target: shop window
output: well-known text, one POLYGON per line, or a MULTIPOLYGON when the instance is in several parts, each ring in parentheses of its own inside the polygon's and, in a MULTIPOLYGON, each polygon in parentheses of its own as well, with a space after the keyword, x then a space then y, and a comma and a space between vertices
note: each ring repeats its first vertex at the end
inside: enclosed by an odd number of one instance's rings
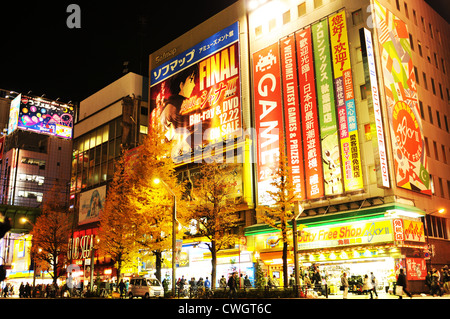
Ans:
POLYGON ((284 13, 283 14, 283 24, 286 24, 290 22, 291 18, 290 12, 289 10, 284 13))
POLYGON ((360 24, 363 23, 363 18, 362 9, 359 9, 353 12, 352 13, 352 21, 355 26, 360 24))
POLYGON ((298 17, 300 17, 306 14, 306 2, 304 2, 302 3, 297 6, 298 12, 298 17))

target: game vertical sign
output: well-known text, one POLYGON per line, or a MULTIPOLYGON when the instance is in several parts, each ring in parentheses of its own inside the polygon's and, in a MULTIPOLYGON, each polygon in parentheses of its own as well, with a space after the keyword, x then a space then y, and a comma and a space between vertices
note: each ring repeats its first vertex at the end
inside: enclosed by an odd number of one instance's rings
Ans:
POLYGON ((362 168, 361 165, 359 141, 357 127, 356 109, 353 88, 351 69, 349 46, 347 33, 346 18, 345 11, 341 11, 329 17, 329 24, 333 63, 335 86, 337 102, 338 118, 341 143, 341 153, 343 165, 344 187, 346 191, 358 190, 363 188, 362 168))
POLYGON ((418 101, 414 65, 412 60, 408 29, 405 23, 376 1, 374 1, 374 13, 378 44, 380 52, 383 76, 384 94, 385 98, 393 149, 392 155, 394 163, 394 171, 397 186, 431 195, 431 186, 425 145, 418 101))
POLYGON ((280 138, 283 132, 283 117, 281 88, 280 67, 280 56, 278 50, 278 42, 271 45, 253 54, 254 93, 255 113, 255 128, 257 136, 257 160, 258 204, 263 205, 271 204, 271 200, 267 192, 273 188, 271 184, 275 170, 277 169, 279 163, 280 147, 280 138))
POLYGON ((333 81, 331 55, 329 42, 328 21, 323 20, 311 26, 313 39, 314 59, 317 93, 317 99, 319 115, 321 145, 324 177, 324 187, 325 195, 339 194, 343 192, 342 176, 339 141, 333 81))
POLYGON ((282 73, 284 96, 284 109, 286 146, 287 150, 288 164, 290 168, 291 179, 293 184, 295 200, 302 200, 305 198, 304 189, 303 157, 302 146, 302 138, 300 118, 300 112, 299 105, 300 103, 298 91, 298 81, 296 72, 295 41, 294 35, 290 35, 280 41, 282 64, 282 73))
POLYGON ((324 196, 323 179, 323 174, 320 145, 320 137, 318 119, 315 84, 313 60, 311 36, 311 31, 309 27, 296 33, 297 56, 299 83, 301 102, 302 128, 303 130, 305 166, 306 198, 318 198, 324 196))

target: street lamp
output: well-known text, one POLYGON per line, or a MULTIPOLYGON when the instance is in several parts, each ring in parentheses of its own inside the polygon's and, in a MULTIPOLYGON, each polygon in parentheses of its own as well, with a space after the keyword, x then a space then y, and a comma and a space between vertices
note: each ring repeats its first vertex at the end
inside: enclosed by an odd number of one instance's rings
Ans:
POLYGON ((298 297, 299 278, 299 274, 298 253, 298 243, 297 224, 297 220, 303 212, 303 208, 300 204, 298 200, 296 203, 295 201, 295 208, 294 217, 292 218, 293 226, 293 242, 294 264, 294 270, 295 284, 296 290, 294 295, 298 297))
POLYGON ((163 184, 166 189, 173 197, 173 208, 172 219, 173 223, 172 228, 172 289, 174 297, 175 297, 176 277, 176 263, 175 259, 176 245, 176 212, 176 196, 174 192, 172 190, 162 179, 156 178, 152 181, 156 184, 160 184, 159 183, 163 184))

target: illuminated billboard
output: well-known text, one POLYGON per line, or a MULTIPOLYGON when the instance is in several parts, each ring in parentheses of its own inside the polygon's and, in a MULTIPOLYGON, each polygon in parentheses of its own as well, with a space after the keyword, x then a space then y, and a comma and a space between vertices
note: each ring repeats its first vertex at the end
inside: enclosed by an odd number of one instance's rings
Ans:
POLYGON ((418 100, 415 75, 414 71, 407 25, 375 0, 375 24, 377 32, 378 47, 380 51, 384 93, 386 101, 393 151, 394 170, 397 186, 403 188, 412 190, 431 195, 431 189, 427 158, 418 100))
POLYGON ((203 147, 216 141, 222 141, 224 138, 242 136, 240 84, 239 48, 238 44, 239 34, 238 22, 224 29, 154 69, 150 71, 150 105, 152 112, 150 119, 150 126, 161 125, 167 139, 177 141, 172 155, 190 154, 197 147, 203 147))
POLYGON ((353 89, 352 74, 350 59, 350 54, 345 11, 341 11, 329 17, 330 40, 331 44, 334 74, 338 122, 339 126, 341 146, 341 155, 342 159, 344 187, 346 191, 351 191, 358 190, 363 188, 363 181, 361 159, 357 123, 356 107, 353 89))
POLYGON ((80 198, 79 221, 79 225, 98 221, 100 220, 100 215, 103 209, 105 204, 106 194, 106 186, 102 186, 97 188, 81 193, 80 198))
POLYGON ((272 184, 277 169, 279 165, 280 147, 280 139, 283 138, 283 113, 279 47, 277 42, 253 54, 253 61, 255 112, 255 128, 257 136, 257 168, 258 204, 269 204, 274 202, 268 192, 271 191, 276 191, 272 184))
POLYGON ((11 102, 10 115, 8 127, 8 134, 12 133, 16 128, 24 130, 64 138, 71 139, 73 130, 73 120, 74 110, 73 106, 53 101, 44 100, 38 97, 32 97, 23 95, 19 95, 11 102))

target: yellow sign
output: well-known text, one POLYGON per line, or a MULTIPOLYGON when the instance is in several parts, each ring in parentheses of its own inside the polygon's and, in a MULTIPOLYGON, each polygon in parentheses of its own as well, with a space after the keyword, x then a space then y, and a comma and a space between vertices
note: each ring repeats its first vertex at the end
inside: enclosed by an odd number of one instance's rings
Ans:
POLYGON ((387 242, 393 242, 392 220, 371 220, 358 222, 306 228, 298 238, 298 249, 308 249, 332 247, 337 247, 362 244, 369 244, 387 242))

